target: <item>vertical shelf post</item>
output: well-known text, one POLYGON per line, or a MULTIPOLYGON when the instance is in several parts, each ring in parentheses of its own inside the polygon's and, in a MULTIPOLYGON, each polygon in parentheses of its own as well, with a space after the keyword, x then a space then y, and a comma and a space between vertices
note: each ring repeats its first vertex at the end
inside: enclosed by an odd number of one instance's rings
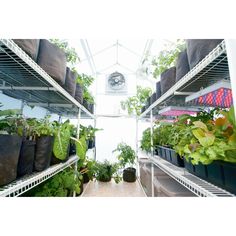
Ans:
POLYGON ((139 172, 139 168, 138 155, 138 116, 136 116, 136 134, 135 141, 136 147, 135 145, 136 159, 136 168, 137 176, 139 177, 140 176, 139 172))
MULTIPOLYGON (((96 137, 95 135, 94 140, 95 145, 93 150, 94 154, 94 160, 96 160, 96 137)), ((94 128, 96 128, 96 118, 94 118, 94 128)))
MULTIPOLYGON (((233 99, 233 103, 235 107, 236 101, 236 39, 225 39, 226 50, 228 59, 229 72, 230 76, 233 99)), ((235 110, 235 118, 236 116, 236 108, 235 110)))
MULTIPOLYGON (((153 145, 153 111, 151 108, 150 114, 151 128, 150 126, 151 142, 151 156, 153 159, 154 154, 153 145)), ((154 165, 152 162, 151 167, 151 182, 152 190, 151 188, 152 197, 154 197, 154 165)))

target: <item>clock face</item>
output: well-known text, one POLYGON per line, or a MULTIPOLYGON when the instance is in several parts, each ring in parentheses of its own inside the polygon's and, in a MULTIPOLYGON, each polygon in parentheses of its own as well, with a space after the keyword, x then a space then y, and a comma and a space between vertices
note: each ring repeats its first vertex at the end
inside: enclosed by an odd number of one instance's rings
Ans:
POLYGON ((126 80, 125 82, 124 74, 123 76, 122 74, 118 72, 115 72, 111 74, 108 79, 108 83, 110 88, 114 90, 119 90, 124 88, 126 80))

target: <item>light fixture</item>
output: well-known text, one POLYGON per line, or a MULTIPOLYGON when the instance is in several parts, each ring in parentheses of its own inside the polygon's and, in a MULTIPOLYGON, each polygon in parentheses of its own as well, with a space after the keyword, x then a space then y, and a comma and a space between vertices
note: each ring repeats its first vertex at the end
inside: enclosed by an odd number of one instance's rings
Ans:
POLYGON ((159 111, 159 114, 165 116, 179 116, 185 114, 191 115, 195 115, 196 113, 200 111, 200 108, 196 107, 185 107, 173 106, 169 106, 164 108, 159 111))
POLYGON ((232 94, 232 92, 230 82, 226 81, 221 81, 197 92, 187 97, 186 97, 185 101, 189 104, 194 105, 202 105, 216 107, 220 107, 224 108, 231 107, 233 103, 232 94))

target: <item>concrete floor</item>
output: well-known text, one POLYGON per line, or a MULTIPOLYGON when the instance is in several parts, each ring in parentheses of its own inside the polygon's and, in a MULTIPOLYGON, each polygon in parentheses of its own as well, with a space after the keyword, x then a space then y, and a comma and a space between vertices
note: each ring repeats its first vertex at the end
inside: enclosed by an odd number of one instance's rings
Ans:
POLYGON ((116 184, 113 180, 109 182, 91 181, 84 187, 84 191, 81 196, 82 197, 144 197, 146 196, 138 180, 136 182, 132 183, 123 182, 123 181, 117 184, 116 184))

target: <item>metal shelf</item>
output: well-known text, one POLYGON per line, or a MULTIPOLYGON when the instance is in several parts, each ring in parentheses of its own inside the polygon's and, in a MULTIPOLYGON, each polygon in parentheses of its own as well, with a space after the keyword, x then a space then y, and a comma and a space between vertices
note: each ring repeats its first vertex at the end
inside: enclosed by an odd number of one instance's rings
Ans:
POLYGON ((172 164, 162 159, 158 156, 153 156, 155 157, 149 157, 152 163, 156 165, 157 166, 174 179, 192 192, 198 196, 203 197, 234 197, 235 195, 227 191, 199 178, 198 177, 193 175, 188 172, 183 168, 175 166, 172 164))
POLYGON ((213 50, 200 62, 181 79, 177 82, 164 94, 152 104, 149 107, 149 108, 140 115, 139 118, 145 117, 152 109, 155 115, 156 111, 166 106, 175 105, 185 105, 185 98, 195 92, 197 92, 201 89, 209 86, 224 79, 229 81, 229 72, 228 61, 226 52, 225 41, 223 41, 213 50))
POLYGON ((51 112, 56 113, 60 115, 77 117, 79 108, 82 110, 81 117, 94 118, 96 117, 92 114, 77 101, 62 87, 53 79, 35 62, 17 45, 11 39, 0 39, 0 83, 2 79, 2 83, 0 89, 5 94, 11 97, 25 101, 29 106, 41 106, 47 108, 51 112))
POLYGON ((71 156, 67 162, 58 164, 50 167, 44 171, 40 172, 33 173, 32 175, 25 176, 20 179, 13 182, 3 187, 0 187, 0 197, 14 197, 18 196, 31 189, 34 187, 50 178, 78 161, 78 157, 76 156, 71 156))

